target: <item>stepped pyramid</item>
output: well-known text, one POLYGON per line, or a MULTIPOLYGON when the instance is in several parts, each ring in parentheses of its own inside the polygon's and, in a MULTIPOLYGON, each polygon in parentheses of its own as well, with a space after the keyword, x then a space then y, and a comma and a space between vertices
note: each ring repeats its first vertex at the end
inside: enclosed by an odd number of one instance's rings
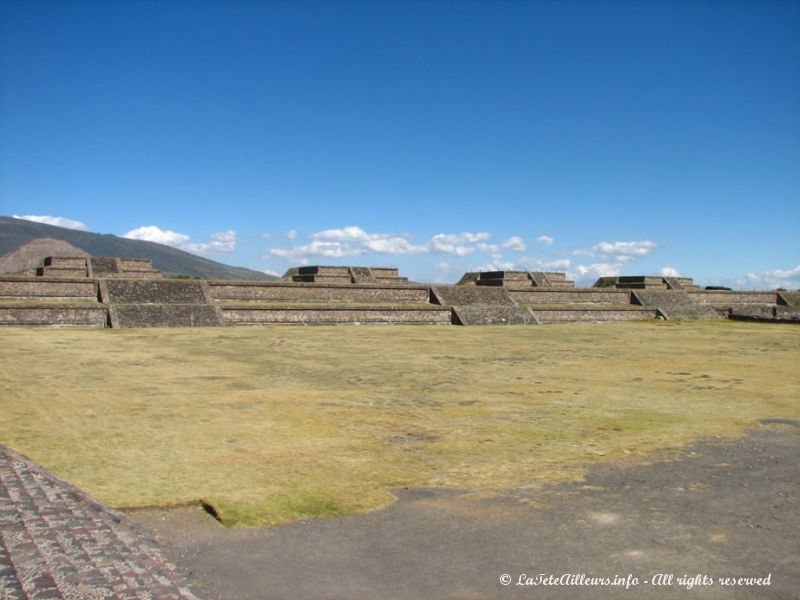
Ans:
POLYGON ((458 285, 497 286, 501 287, 518 288, 532 287, 539 288, 574 288, 574 282, 566 279, 565 273, 559 272, 508 271, 489 271, 485 272, 470 272, 465 274, 458 283, 458 285))
POLYGON ((397 268, 376 267, 323 266, 305 266, 289 269, 283 276, 281 280, 302 283, 343 284, 403 284, 408 282, 407 278, 400 276, 397 268))

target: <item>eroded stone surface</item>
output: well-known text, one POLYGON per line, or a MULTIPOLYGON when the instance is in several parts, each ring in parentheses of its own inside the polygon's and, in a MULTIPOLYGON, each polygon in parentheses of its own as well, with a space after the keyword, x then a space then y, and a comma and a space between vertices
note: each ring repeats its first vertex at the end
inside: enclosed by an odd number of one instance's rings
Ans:
POLYGON ((110 510, 26 458, 0 445, 0 587, 3 599, 47 598, 80 600, 110 598, 139 599, 173 598, 198 599, 187 580, 165 556, 150 536, 122 515, 110 510))

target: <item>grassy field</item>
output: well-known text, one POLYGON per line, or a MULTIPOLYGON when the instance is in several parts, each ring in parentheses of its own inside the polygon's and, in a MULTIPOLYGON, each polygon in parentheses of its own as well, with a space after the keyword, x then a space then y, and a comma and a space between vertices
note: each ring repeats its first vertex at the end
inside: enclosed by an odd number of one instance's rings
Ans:
POLYGON ((374 509, 393 501, 389 489, 396 486, 458 486, 490 491, 580 476, 597 461, 648 461, 659 448, 678 447, 703 436, 736 436, 765 417, 800 418, 800 331, 798 327, 727 322, 662 322, 514 327, 441 327, 429 326, 220 328, 156 330, 0 330, 0 441, 28 455, 102 501, 116 507, 171 505, 206 500, 227 524, 258 525, 281 523, 311 515, 335 515, 374 509))

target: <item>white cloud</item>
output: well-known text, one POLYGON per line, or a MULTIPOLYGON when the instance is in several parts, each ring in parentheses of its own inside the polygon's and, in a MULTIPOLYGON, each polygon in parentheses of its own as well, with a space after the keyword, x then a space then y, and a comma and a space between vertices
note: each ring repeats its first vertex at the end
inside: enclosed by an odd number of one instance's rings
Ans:
POLYGON ((580 282, 589 282, 595 280, 600 277, 615 276, 619 275, 622 267, 622 263, 596 263, 588 265, 577 265, 567 272, 568 278, 580 282))
POLYGON ((71 229, 85 231, 89 231, 88 226, 79 221, 62 217, 43 215, 27 215, 21 216, 17 215, 13 215, 13 218, 25 220, 50 225, 71 229))
POLYGON ((516 266, 513 261, 505 260, 502 254, 498 252, 490 255, 490 262, 470 267, 467 271, 475 272, 498 271, 511 271, 516 270, 516 266))
POLYGON ((434 264, 433 267, 432 283, 442 284, 445 283, 452 283, 458 281, 463 274, 470 269, 462 264, 453 264, 441 261, 434 264))
POLYGON ((347 243, 336 241, 313 240, 308 244, 296 247, 273 248, 269 251, 269 255, 276 256, 290 262, 296 262, 302 264, 309 264, 309 257, 339 258, 362 255, 368 253, 365 248, 347 243))
POLYGON ((485 252, 491 252, 496 251, 496 246, 483 243, 491 239, 491 234, 484 232, 475 233, 469 232, 464 232, 457 234, 446 234, 442 233, 434 235, 427 244, 429 251, 449 254, 453 254, 457 256, 465 256, 479 250, 485 252))
POLYGON ((534 243, 548 246, 552 246, 554 244, 555 240, 552 236, 542 235, 534 239, 534 243))
POLYGON ((520 252, 525 251, 527 247, 524 241, 521 237, 517 236, 513 236, 508 238, 502 242, 502 247, 513 251, 520 252))
POLYGON ((191 236, 168 230, 163 230, 156 226, 152 225, 150 226, 142 226, 126 233, 122 237, 129 239, 148 241, 171 246, 178 247, 189 242, 191 236))
POLYGON ((469 232, 464 232, 456 234, 438 234, 431 238, 442 243, 451 244, 462 244, 482 242, 488 241, 491 237, 491 234, 484 232, 475 233, 469 232))
POLYGON ((329 229, 311 235, 311 239, 320 240, 351 241, 365 241, 375 237, 381 236, 381 234, 371 235, 358 226, 349 226, 339 229, 329 229))
POLYGON ((789 270, 776 269, 760 273, 749 273, 743 278, 736 280, 737 285, 744 288, 763 289, 774 289, 778 288, 793 289, 800 289, 800 264, 789 270))
POLYGON ((366 248, 373 252, 394 255, 406 255, 417 254, 426 252, 425 246, 417 246, 411 243, 407 238, 400 236, 388 236, 386 237, 378 237, 368 240, 365 244, 366 248))
POLYGON ((236 232, 232 230, 224 232, 215 233, 211 235, 209 243, 186 243, 179 247, 184 250, 199 254, 205 254, 228 253, 234 251, 238 240, 236 232))
MULTIPOLYGON (((426 247, 418 246, 411 243, 407 234, 380 233, 370 234, 358 226, 348 226, 340 229, 329 229, 310 235, 311 239, 318 242, 328 242, 340 244, 344 255, 354 255, 371 253, 378 253, 394 255, 408 255, 426 252, 426 247)), ((313 253, 316 248, 313 243, 302 247, 313 253)))
POLYGON ((269 255, 280 257, 288 261, 298 261, 302 263, 312 256, 336 258, 372 254, 385 254, 395 256, 404 256, 429 253, 439 253, 463 256, 479 251, 489 253, 498 251, 497 245, 485 243, 491 238, 491 234, 483 232, 479 233, 464 232, 457 234, 436 234, 427 242, 420 244, 413 243, 410 234, 400 233, 369 233, 360 227, 353 225, 341 228, 324 230, 310 235, 311 242, 300 246, 274 248, 269 251, 269 255))
POLYGON ((657 246, 654 242, 647 240, 629 242, 621 241, 610 243, 604 241, 594 245, 589 249, 579 249, 574 252, 575 256, 596 257, 602 258, 611 257, 618 261, 626 261, 645 257, 651 253, 657 246))
POLYGON ((582 283, 590 283, 600 277, 607 277, 618 276, 626 263, 647 257, 657 246, 654 242, 647 240, 639 241, 619 241, 611 242, 603 241, 586 249, 578 249, 573 252, 574 256, 600 259, 600 261, 586 265, 582 264, 575 265, 567 271, 568 277, 582 283))
POLYGON ((681 275, 678 270, 672 267, 664 267, 660 270, 660 274, 664 277, 680 277, 681 275))
POLYGON ((297 235, 297 231, 293 229, 291 229, 287 231, 286 236, 288 239, 296 239, 297 235))
POLYGON ((276 277, 280 277, 280 276, 276 271, 269 269, 263 269, 262 272, 268 275, 274 276, 276 277))
POLYGON ((154 225, 150 226, 143 226, 132 230, 123 235, 124 238, 153 242, 174 247, 189 252, 197 254, 205 254, 228 253, 235 250, 238 238, 236 232, 232 230, 211 234, 209 243, 192 243, 189 235, 167 230, 163 230, 154 225))
POLYGON ((554 259, 544 259, 524 256, 516 260, 520 265, 522 267, 529 271, 563 271, 569 268, 571 263, 570 258, 554 259))

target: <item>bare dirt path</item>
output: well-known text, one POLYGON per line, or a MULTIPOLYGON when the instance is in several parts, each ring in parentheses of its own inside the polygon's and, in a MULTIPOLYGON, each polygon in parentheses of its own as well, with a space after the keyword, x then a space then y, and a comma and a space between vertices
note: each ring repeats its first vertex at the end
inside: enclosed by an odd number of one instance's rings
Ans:
POLYGON ((797 598, 800 583, 800 420, 765 420, 759 429, 732 443, 706 442, 684 449, 679 458, 632 468, 604 466, 593 469, 583 483, 511 491, 498 496, 459 490, 417 489, 397 490, 398 501, 385 510, 350 517, 306 521, 269 529, 224 529, 201 510, 145 511, 130 513, 134 519, 157 535, 173 559, 209 597, 240 599, 290 598, 294 599, 549 598, 797 598), (628 586, 590 585, 589 576, 627 582, 628 586), (720 583, 722 577, 761 579, 730 585, 720 583), (542 585, 551 576, 563 585, 542 585))

